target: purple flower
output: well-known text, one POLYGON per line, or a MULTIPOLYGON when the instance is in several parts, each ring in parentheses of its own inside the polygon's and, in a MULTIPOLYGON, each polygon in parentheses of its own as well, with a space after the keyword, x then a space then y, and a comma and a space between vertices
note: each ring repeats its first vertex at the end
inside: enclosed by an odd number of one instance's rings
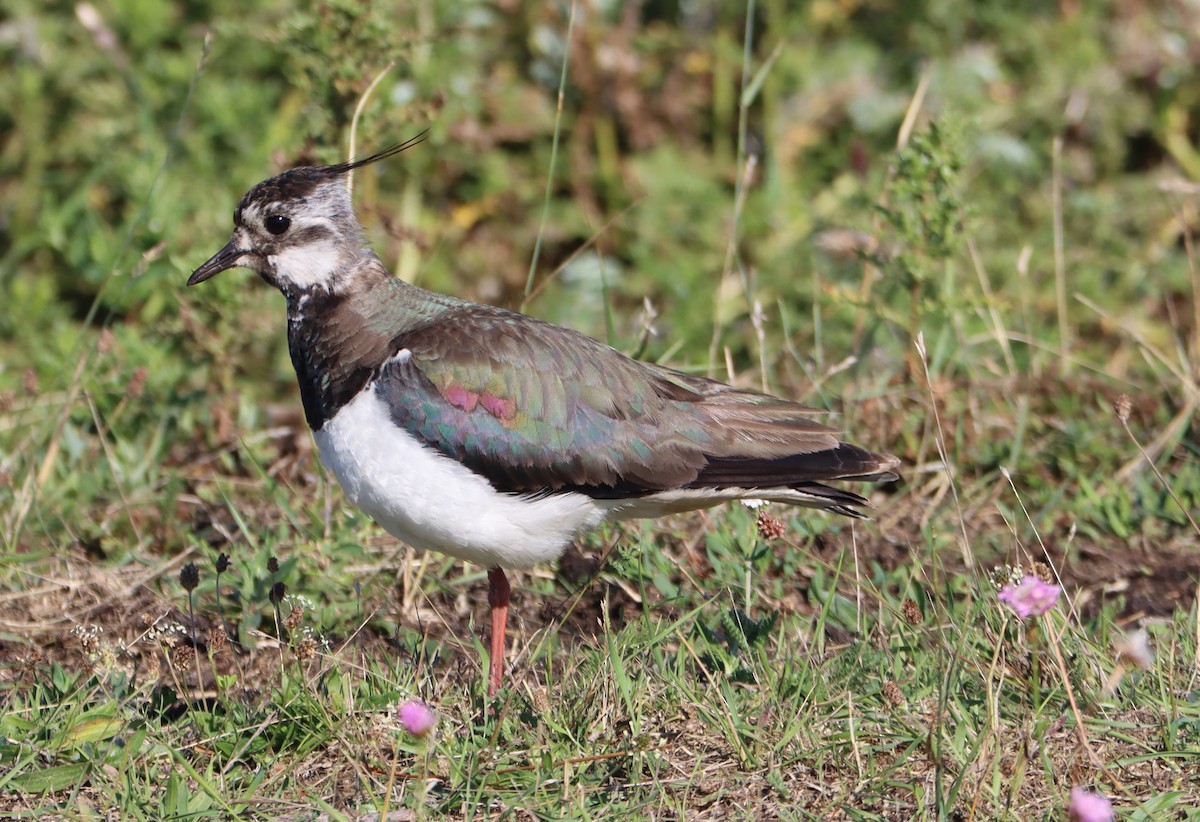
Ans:
POLYGON ((400 722, 409 733, 417 737, 423 737, 429 733, 436 723, 436 715, 432 709, 421 701, 411 700, 402 705, 399 709, 398 714, 400 722))
POLYGON ((1018 584, 1005 586, 998 595, 999 600, 1007 604, 1022 620, 1032 616, 1041 616, 1054 606, 1061 591, 1059 586, 1046 582, 1034 575, 1026 575, 1018 584))
POLYGON ((1110 800, 1098 794, 1086 790, 1080 787, 1071 788, 1068 809, 1069 818, 1078 822, 1110 822, 1115 819, 1110 800))

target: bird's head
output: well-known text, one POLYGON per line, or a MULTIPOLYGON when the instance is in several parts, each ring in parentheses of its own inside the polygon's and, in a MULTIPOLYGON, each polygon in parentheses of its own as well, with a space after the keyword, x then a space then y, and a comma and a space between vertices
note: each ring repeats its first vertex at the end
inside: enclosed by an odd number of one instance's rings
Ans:
POLYGON ((335 292, 342 286, 345 273, 368 251, 362 228, 354 212, 346 179, 347 172, 393 155, 423 140, 424 132, 413 139, 361 160, 336 165, 297 167, 257 184, 243 197, 234 213, 235 226, 230 242, 191 274, 186 285, 198 284, 234 266, 250 268, 290 298, 316 291, 335 292))

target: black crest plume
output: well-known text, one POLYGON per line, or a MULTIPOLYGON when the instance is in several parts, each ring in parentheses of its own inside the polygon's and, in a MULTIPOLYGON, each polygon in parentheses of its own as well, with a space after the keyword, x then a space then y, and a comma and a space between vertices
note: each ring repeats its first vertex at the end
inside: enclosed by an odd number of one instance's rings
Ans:
POLYGON ((382 151, 362 159, 323 167, 323 171, 329 174, 342 174, 393 156, 424 141, 429 133, 428 128, 403 143, 392 146, 382 151))

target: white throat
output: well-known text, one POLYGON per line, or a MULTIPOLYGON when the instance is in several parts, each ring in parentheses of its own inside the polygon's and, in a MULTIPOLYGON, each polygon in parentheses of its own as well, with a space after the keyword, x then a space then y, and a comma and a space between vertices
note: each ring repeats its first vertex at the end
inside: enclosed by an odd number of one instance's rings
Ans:
POLYGON ((291 246, 280 249, 277 253, 269 255, 267 259, 281 285, 300 293, 316 290, 332 292, 353 259, 348 257, 346 246, 333 240, 318 240, 299 246, 291 246))

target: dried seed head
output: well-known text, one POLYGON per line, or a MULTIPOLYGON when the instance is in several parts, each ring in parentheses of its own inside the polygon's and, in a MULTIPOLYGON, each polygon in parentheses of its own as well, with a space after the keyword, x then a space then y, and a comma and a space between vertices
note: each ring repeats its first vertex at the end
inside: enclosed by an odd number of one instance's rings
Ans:
POLYGON ((17 675, 23 679, 34 679, 37 673, 37 668, 45 662, 45 657, 41 650, 35 647, 29 653, 18 660, 17 669, 17 675))
POLYGON ((91 657, 97 652, 100 643, 99 636, 103 629, 98 626, 84 626, 80 625, 73 629, 72 633, 76 635, 79 641, 81 648, 85 655, 91 657))
POLYGON ((1132 400, 1129 395, 1123 393, 1117 397, 1114 403, 1114 410, 1120 422, 1127 423, 1132 410, 1132 400))
POLYGON ((282 582, 276 582, 272 587, 269 593, 269 598, 271 602, 277 605, 282 602, 286 594, 286 585, 282 582))
POLYGON ((765 541, 772 541, 781 538, 785 533, 785 527, 781 520, 761 510, 757 514, 756 525, 759 536, 765 541))
POLYGON ((1032 565, 1032 573, 1044 582, 1051 583, 1055 583, 1053 572, 1049 565, 1043 562, 1035 561, 1032 565))
POLYGON ((316 654, 317 648, 317 642, 310 636, 306 636, 296 645, 294 653, 297 659, 302 661, 306 661, 313 658, 316 654))
POLYGON ((273 574, 278 572, 280 567, 278 559, 274 556, 270 556, 267 561, 267 568, 268 572, 273 574))
POLYGON ((907 701, 905 695, 896 683, 892 681, 886 681, 883 687, 883 693, 889 704, 895 707, 902 707, 907 701))
POLYGON ((219 554, 215 564, 215 569, 218 574, 226 572, 230 568, 231 564, 229 555, 223 552, 219 553, 219 554))
POLYGON ((39 386, 39 379, 37 373, 33 369, 29 369, 23 372, 22 379, 22 385, 24 392, 28 395, 37 395, 39 386))
POLYGON ((906 599, 903 604, 902 611, 905 621, 911 625, 917 626, 923 623, 923 615, 917 603, 911 599, 906 599))
POLYGON ((98 673, 111 673, 117 669, 118 661, 118 652, 116 647, 109 643, 101 643, 94 659, 91 660, 93 665, 93 670, 98 673))
POLYGON ((548 691, 544 688, 533 688, 529 694, 532 706, 535 712, 540 715, 548 714, 552 706, 548 691))
POLYGON ((225 648, 227 641, 227 636, 223 627, 214 627, 209 630, 207 637, 207 643, 211 653, 215 655, 220 653, 225 648))
POLYGON ((179 580, 182 587, 190 593, 197 587, 199 580, 199 574, 198 569, 195 563, 187 563, 181 569, 179 575, 179 580))
POLYGON ((303 608, 297 603, 293 602, 288 615, 283 622, 289 630, 293 630, 301 624, 303 617, 303 608))
POLYGON ((193 646, 184 642, 172 649, 172 661, 176 667, 183 668, 191 665, 195 658, 195 650, 193 646))

